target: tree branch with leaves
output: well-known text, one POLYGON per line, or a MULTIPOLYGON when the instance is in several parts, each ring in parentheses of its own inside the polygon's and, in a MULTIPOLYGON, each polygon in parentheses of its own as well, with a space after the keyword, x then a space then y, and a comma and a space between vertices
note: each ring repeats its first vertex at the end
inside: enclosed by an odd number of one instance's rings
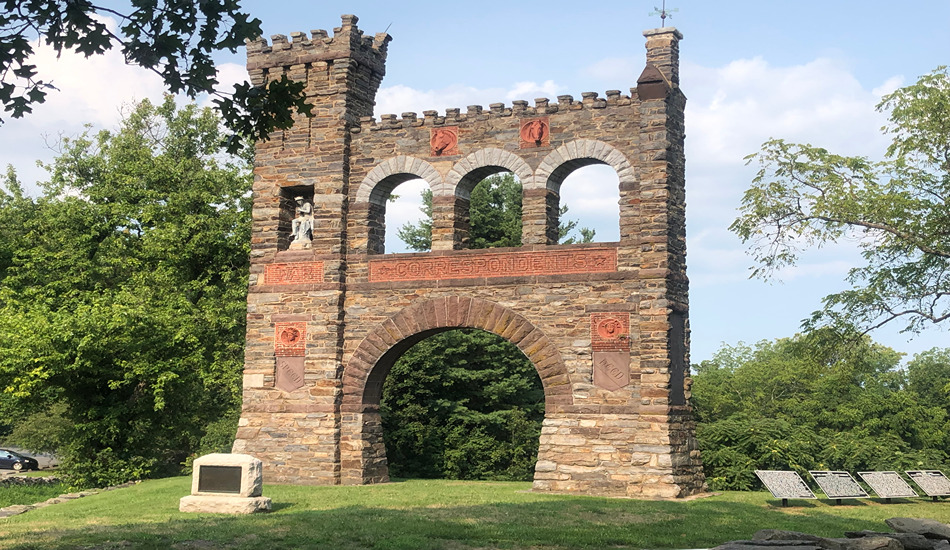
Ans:
POLYGON ((55 85, 40 77, 40 68, 30 60, 35 53, 34 44, 47 44, 58 54, 71 51, 90 57, 119 47, 128 64, 137 65, 160 76, 169 92, 194 98, 205 93, 211 95, 232 134, 226 142, 232 153, 242 146, 242 139, 266 140, 270 131, 292 127, 294 112, 311 115, 311 106, 304 101, 303 84, 284 77, 265 86, 238 85, 230 92, 219 89, 213 53, 224 50, 234 52, 248 40, 261 36, 261 22, 243 11, 238 0, 201 1, 149 0, 130 0, 125 10, 95 4, 87 0, 5 0, 0 15, 0 104, 9 116, 20 118, 32 112, 34 105, 43 103, 55 85), (105 17, 115 18, 119 26, 113 30, 106 22, 105 17))
POLYGON ((823 308, 806 321, 806 326, 851 321, 867 332, 899 319, 906 323, 904 331, 920 332, 925 326, 950 320, 950 210, 950 77, 946 67, 940 67, 914 83, 885 96, 876 108, 888 114, 888 123, 881 129, 893 139, 884 159, 879 161, 833 154, 823 148, 772 139, 764 144, 759 152, 747 157, 749 163, 757 163, 760 169, 742 200, 740 215, 729 228, 751 246, 750 252, 756 262, 751 275, 772 278, 779 269, 795 265, 802 250, 850 239, 857 239, 865 264, 851 269, 846 279, 854 288, 824 297, 823 308))

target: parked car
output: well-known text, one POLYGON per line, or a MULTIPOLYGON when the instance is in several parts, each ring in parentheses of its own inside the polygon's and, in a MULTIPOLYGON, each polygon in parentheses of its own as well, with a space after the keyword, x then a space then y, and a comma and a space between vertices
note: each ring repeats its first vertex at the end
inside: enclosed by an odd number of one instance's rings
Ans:
POLYGON ((17 452, 5 449, 0 449, 0 468, 11 469, 18 471, 25 470, 38 470, 39 466, 38 461, 34 458, 21 454, 17 452))

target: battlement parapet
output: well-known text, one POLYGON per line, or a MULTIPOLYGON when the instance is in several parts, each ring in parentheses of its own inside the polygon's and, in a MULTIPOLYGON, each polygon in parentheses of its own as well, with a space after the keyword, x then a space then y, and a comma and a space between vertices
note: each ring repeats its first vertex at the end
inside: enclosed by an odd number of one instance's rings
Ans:
POLYGON ((404 112, 398 117, 394 114, 383 114, 378 117, 368 116, 360 118, 361 128, 372 131, 410 127, 451 125, 461 122, 506 117, 542 116, 585 109, 603 109, 609 106, 621 106, 639 102, 637 88, 630 88, 630 95, 622 95, 620 90, 608 90, 605 97, 599 97, 598 92, 584 92, 579 102, 571 95, 558 95, 555 104, 548 98, 535 98, 533 107, 526 100, 516 100, 509 106, 503 103, 491 103, 486 111, 481 105, 469 105, 464 113, 460 108, 447 108, 443 116, 436 110, 425 110, 421 118, 414 112, 404 112))
POLYGON ((324 29, 312 30, 309 38, 304 32, 292 32, 289 41, 286 35, 272 35, 270 44, 264 37, 247 41, 247 70, 254 71, 348 58, 369 64, 375 70, 382 74, 389 43, 393 37, 386 33, 378 33, 373 36, 365 35, 356 25, 358 18, 354 15, 342 15, 342 27, 334 28, 332 38, 324 29))

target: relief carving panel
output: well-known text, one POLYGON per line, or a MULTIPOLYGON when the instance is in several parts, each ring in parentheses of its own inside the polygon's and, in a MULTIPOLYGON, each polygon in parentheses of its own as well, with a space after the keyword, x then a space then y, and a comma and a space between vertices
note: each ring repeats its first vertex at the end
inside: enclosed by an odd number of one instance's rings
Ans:
POLYGON ((304 369, 305 357, 278 357, 275 376, 275 387, 285 392, 292 392, 304 386, 304 369))
POLYGON ((430 130, 430 156, 450 156, 459 154, 458 145, 458 126, 449 126, 451 127, 434 128, 430 130))
POLYGON ((629 351, 620 352, 597 351, 593 353, 593 382, 595 386, 611 391, 617 391, 630 384, 630 365, 631 361, 629 351))
POLYGON ((305 356, 306 330, 306 322, 281 322, 275 324, 275 356, 282 357, 296 356, 301 357, 305 356))
POLYGON ((628 351, 630 347, 630 312, 600 312, 591 314, 591 343, 593 351, 628 351))
POLYGON ((521 121, 520 134, 520 148, 524 149, 528 148, 545 147, 550 145, 550 129, 548 116, 539 118, 527 119, 521 121))

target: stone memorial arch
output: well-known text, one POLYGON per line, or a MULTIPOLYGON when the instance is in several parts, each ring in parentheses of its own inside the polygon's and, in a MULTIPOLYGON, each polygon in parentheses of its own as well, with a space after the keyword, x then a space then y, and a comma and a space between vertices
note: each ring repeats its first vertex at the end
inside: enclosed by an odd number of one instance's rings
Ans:
POLYGON ((533 363, 543 384, 546 410, 534 480, 535 490, 643 497, 680 497, 701 491, 704 484, 688 399, 688 283, 685 272, 684 104, 678 77, 678 30, 667 28, 646 31, 646 66, 631 92, 583 93, 580 102, 569 96, 461 109, 372 117, 375 95, 384 74, 389 34, 364 35, 348 14, 333 32, 294 33, 248 43, 248 69, 255 85, 285 76, 304 83, 316 117, 299 117, 293 127, 257 144, 243 409, 234 450, 260 458, 268 481, 303 484, 367 484, 389 480, 379 409, 383 381, 395 360, 416 342, 444 330, 469 326, 494 333, 518 346, 533 363), (619 242, 557 245, 559 189, 567 174, 589 164, 606 164, 618 173, 620 203, 619 242), (496 172, 513 172, 523 184, 523 247, 469 251, 469 193, 479 180, 496 172), (397 185, 418 177, 426 181, 433 192, 432 252, 384 255, 386 200, 397 185))

